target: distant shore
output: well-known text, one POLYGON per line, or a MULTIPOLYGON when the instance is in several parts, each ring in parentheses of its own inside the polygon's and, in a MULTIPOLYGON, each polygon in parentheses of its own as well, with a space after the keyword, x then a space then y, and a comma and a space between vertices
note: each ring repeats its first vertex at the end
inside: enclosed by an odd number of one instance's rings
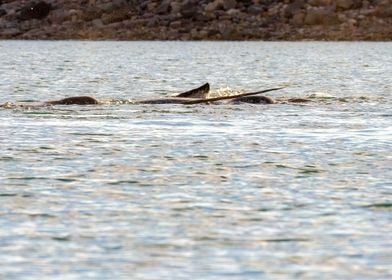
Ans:
POLYGON ((392 4, 390 0, 301 0, 269 1, 251 0, 247 1, 225 0, 202 1, 188 0, 167 1, 115 0, 75 0, 71 1, 49 0, 42 1, 10 0, 0 0, 0 39, 41 39, 58 40, 67 39, 90 40, 264 40, 268 41, 285 40, 337 40, 392 41, 392 4))

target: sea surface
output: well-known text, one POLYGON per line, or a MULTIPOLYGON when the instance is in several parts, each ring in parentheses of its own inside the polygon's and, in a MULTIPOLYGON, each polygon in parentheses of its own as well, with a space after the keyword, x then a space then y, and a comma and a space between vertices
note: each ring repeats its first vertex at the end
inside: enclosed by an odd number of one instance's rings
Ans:
POLYGON ((78 95, 91 95, 102 101, 104 105, 32 107, 5 106, 0 109, 0 279, 204 279, 392 279, 392 43, 326 42, 144 42, 0 41, 0 104, 29 104, 78 95), (254 91, 283 85, 285 89, 266 94, 279 102, 272 105, 247 104, 195 105, 134 105, 131 101, 173 95, 199 86, 210 81, 213 94, 254 91), (308 103, 289 103, 288 98, 308 98, 308 103))

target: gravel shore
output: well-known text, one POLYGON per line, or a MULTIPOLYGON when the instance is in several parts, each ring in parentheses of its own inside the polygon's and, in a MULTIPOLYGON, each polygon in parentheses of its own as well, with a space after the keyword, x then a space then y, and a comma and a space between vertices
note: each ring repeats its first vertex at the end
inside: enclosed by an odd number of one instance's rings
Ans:
POLYGON ((0 0, 0 39, 68 39, 91 40, 355 40, 388 41, 392 40, 392 0, 288 0, 282 1, 260 0, 247 0, 243 1, 229 0, 198 1, 192 0, 157 1, 129 0, 72 0, 66 1, 54 0, 36 1, 14 0, 0 0))

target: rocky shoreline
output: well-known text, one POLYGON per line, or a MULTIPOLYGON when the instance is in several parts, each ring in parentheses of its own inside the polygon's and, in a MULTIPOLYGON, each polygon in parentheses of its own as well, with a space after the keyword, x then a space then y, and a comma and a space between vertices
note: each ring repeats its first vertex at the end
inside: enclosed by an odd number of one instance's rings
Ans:
POLYGON ((0 39, 37 39, 60 40, 64 39, 91 40, 355 40, 388 41, 392 40, 392 0, 286 0, 282 1, 260 0, 247 0, 243 1, 231 0, 177 0, 173 1, 137 0, 52 0, 38 1, 16 0, 0 0, 0 39))

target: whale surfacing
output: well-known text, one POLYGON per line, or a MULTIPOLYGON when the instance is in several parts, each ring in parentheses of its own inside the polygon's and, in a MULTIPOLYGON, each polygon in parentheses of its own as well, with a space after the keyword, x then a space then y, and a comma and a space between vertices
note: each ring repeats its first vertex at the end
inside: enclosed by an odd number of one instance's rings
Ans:
POLYGON ((206 83, 201 86, 197 88, 181 93, 175 96, 175 97, 192 98, 205 98, 207 97, 210 90, 210 86, 209 83, 206 83))
POLYGON ((243 103, 262 104, 273 104, 275 103, 273 99, 269 97, 265 96, 259 96, 253 95, 255 96, 247 96, 235 98, 230 102, 235 104, 238 103, 243 103))
POLYGON ((135 101, 135 104, 185 104, 191 100, 206 99, 208 95, 210 90, 210 86, 209 83, 206 83, 201 86, 197 88, 184 92, 181 93, 174 96, 168 97, 151 99, 135 101))
POLYGON ((71 97, 65 98, 60 100, 50 101, 45 102, 45 104, 52 105, 96 105, 100 103, 98 100, 92 97, 88 96, 78 96, 76 97, 71 97))
MULTIPOLYGON (((265 104, 273 104, 275 103, 273 99, 269 97, 261 95, 261 94, 282 89, 285 87, 272 88, 255 92, 248 92, 232 95, 213 97, 208 96, 210 89, 209 83, 206 83, 197 88, 177 94, 173 96, 151 99, 134 101, 133 104, 181 104, 185 105, 204 104, 218 104, 222 101, 227 101, 226 104, 238 104, 242 103, 265 104)), ((93 105, 104 104, 91 96, 75 96, 61 99, 43 102, 38 105, 34 105, 35 107, 39 106, 64 105, 93 105)), ((11 107, 6 104, 0 107, 6 108, 11 107)), ((31 104, 26 105, 22 104, 21 106, 31 107, 31 104)))

